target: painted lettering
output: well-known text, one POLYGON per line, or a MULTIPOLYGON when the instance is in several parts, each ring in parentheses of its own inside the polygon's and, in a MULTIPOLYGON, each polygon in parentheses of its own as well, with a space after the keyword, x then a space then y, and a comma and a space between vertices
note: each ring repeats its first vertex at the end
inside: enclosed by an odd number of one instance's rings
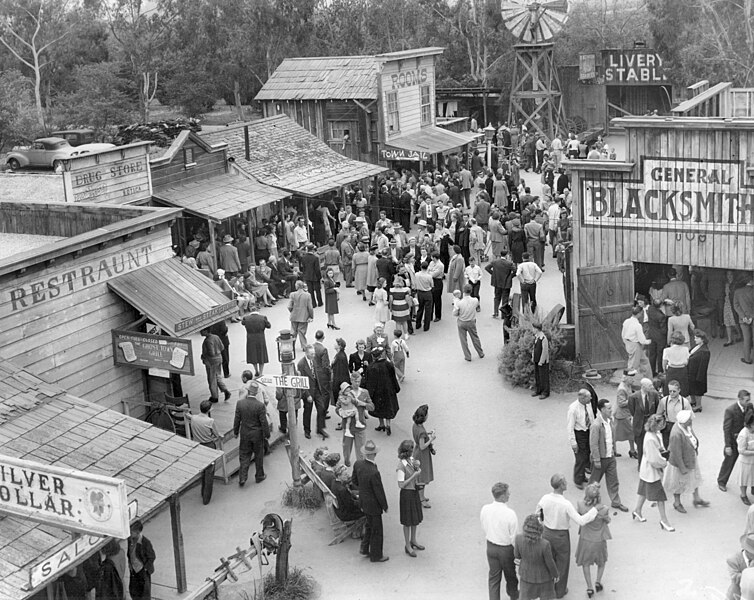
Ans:
POLYGON ((87 265, 81 268, 81 280, 83 285, 86 286, 88 285, 87 280, 92 284, 96 283, 92 274, 95 269, 91 266, 87 265))
POLYGON ((31 290, 32 302, 34 304, 44 301, 46 297, 44 292, 45 286, 45 282, 36 282, 30 285, 31 290))
POLYGON ((26 293, 23 288, 19 288, 10 292, 12 311, 16 311, 21 307, 25 308, 27 305, 24 299, 26 293))
POLYGON ((601 217, 608 213, 608 204, 605 198, 605 190, 602 188, 592 188, 591 193, 591 210, 590 217, 601 217))
POLYGON ((643 218, 642 214, 639 194, 639 190, 635 188, 630 188, 627 190, 628 194, 628 201, 626 207, 625 216, 628 218, 634 218, 641 219, 643 218))
POLYGON ((426 67, 404 71, 402 71, 396 74, 391 74, 391 81, 392 89, 403 88, 422 84, 428 82, 428 71, 426 67))

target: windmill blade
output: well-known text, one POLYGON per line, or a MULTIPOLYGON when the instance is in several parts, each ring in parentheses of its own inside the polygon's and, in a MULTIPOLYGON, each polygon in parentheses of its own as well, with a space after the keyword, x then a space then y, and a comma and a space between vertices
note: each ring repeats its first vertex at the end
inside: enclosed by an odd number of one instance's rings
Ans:
POLYGON ((508 29, 524 43, 542 43, 550 40, 561 30, 568 17, 568 0, 551 0, 547 2, 540 2, 528 0, 503 0, 501 7, 501 14, 508 29))

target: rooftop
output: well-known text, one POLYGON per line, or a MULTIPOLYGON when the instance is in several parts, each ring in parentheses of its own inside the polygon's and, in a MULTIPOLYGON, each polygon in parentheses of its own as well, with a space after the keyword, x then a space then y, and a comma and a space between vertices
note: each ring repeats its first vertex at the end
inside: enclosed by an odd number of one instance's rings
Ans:
MULTIPOLYGON (((138 500, 138 518, 143 518, 159 509, 167 497, 188 487, 220 453, 136 419, 73 396, 7 361, 0 360, 0 454, 7 456, 123 479, 126 483, 129 501, 138 500)), ((31 592, 24 589, 29 582, 28 569, 72 542, 70 533, 55 527, 12 516, 5 516, 0 527, 0 597, 6 600, 21 600, 30 596, 31 592)))
POLYGON ((313 197, 367 177, 373 176, 385 171, 385 167, 350 159, 333 150, 329 146, 285 115, 279 115, 229 127, 222 130, 201 135, 210 143, 226 142, 229 148, 228 155, 240 170, 265 184, 305 196, 313 197), (245 131, 248 127, 249 159, 246 158, 245 131))

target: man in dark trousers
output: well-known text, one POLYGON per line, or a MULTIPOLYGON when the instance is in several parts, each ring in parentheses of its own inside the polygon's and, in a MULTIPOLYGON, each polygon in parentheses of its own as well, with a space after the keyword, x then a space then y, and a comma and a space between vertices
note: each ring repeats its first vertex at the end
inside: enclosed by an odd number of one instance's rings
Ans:
POLYGON ((219 402, 219 391, 223 391, 226 401, 230 398, 231 394, 224 382, 222 376, 222 353, 224 349, 223 343, 219 337, 211 332, 210 328, 204 328, 199 333, 205 338, 202 344, 201 359, 205 365, 210 392, 210 396, 209 400, 213 403, 219 402))
POLYGON ((131 526, 128 541, 128 557, 130 578, 129 591, 132 600, 151 600, 151 576, 154 572, 154 563, 156 556, 150 540, 143 536, 143 523, 137 519, 131 526))
POLYGON ((317 380, 320 384, 320 388, 326 407, 330 405, 332 393, 331 385, 332 377, 332 371, 328 351, 324 343, 325 339, 325 335, 322 330, 318 330, 315 334, 315 342, 313 346, 315 352, 314 367, 317 380))
POLYGON ((549 342, 542 329, 542 324, 536 321, 533 325, 535 332, 535 341, 532 353, 532 358, 535 371, 535 390, 532 396, 539 396, 540 399, 545 399, 549 397, 550 393, 550 386, 549 359, 550 355, 549 348, 549 342))
POLYGON ((228 334, 228 328, 226 322, 223 320, 210 327, 210 331, 214 334, 218 336, 223 344, 223 350, 221 354, 222 358, 222 370, 224 378, 228 378, 230 376, 229 365, 229 348, 230 342, 228 334))
POLYGON ((309 243, 307 247, 307 252, 302 255, 300 259, 301 277, 306 283, 312 299, 313 308, 323 305, 321 289, 321 281, 322 277, 319 257, 316 253, 314 244, 309 243))
POLYGON ((239 477, 239 486, 243 487, 247 481, 249 468, 253 457, 256 469, 255 479, 258 484, 266 478, 264 471, 264 441, 270 437, 270 431, 264 404, 251 394, 258 392, 258 384, 251 382, 247 396, 238 400, 236 404, 233 432, 235 437, 239 439, 239 458, 240 462, 239 477))
POLYGON ((640 466, 643 453, 643 445, 645 434, 645 425, 649 417, 657 412, 657 408, 659 400, 659 395, 654 388, 652 380, 644 378, 640 381, 641 389, 628 396, 628 409, 632 416, 632 424, 635 444, 637 449, 638 459, 637 470, 640 466))
POLYGON ((376 456, 378 449, 372 440, 368 440, 361 450, 364 458, 356 461, 353 468, 352 483, 358 489, 361 508, 366 517, 366 526, 359 553, 364 556, 369 556, 371 562, 385 562, 390 558, 383 555, 383 534, 382 513, 388 511, 388 505, 379 471, 375 463, 376 456))
POLYGON ((516 272, 516 267, 512 260, 512 255, 509 250, 500 254, 500 257, 493 260, 485 266, 485 270, 491 275, 491 284, 494 289, 494 295, 493 318, 498 318, 498 314, 501 306, 508 306, 513 279, 516 272))
POLYGON ((717 478, 718 487, 723 493, 727 491, 727 483, 731 474, 738 457, 737 437, 744 426, 744 416, 746 409, 751 402, 751 397, 748 390, 739 390, 737 402, 727 407, 724 413, 723 427, 725 448, 724 449, 724 459, 717 478))
POLYGON ((307 439, 311 439, 311 420, 312 408, 316 406, 316 431, 324 439, 330 436, 325 430, 325 418, 327 410, 327 404, 322 392, 322 385, 317 376, 317 372, 315 366, 315 348, 311 345, 307 345, 304 349, 304 356, 299 361, 297 365, 297 371, 299 375, 308 377, 309 386, 308 390, 302 390, 304 405, 303 422, 304 434, 307 439))

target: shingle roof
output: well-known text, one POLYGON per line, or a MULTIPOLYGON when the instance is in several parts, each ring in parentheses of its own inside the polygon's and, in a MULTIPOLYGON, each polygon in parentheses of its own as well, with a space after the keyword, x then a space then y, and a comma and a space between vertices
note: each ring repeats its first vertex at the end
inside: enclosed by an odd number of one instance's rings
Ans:
POLYGON ((155 190, 153 195, 165 201, 171 205, 186 209, 190 213, 219 222, 248 210, 288 197, 289 193, 262 183, 255 179, 229 174, 155 190))
POLYGON ((347 56, 338 57, 287 58, 281 63, 256 96, 255 100, 336 100, 359 99, 376 99, 378 95, 377 81, 378 69, 378 59, 373 56, 347 56))
MULTIPOLYGON (((71 468, 122 479, 126 482, 129 501, 138 500, 139 517, 143 517, 154 511, 169 496, 182 490, 218 457, 220 453, 136 419, 70 395, 57 386, 48 384, 8 361, 0 360, 0 454, 47 464, 71 468)), ((0 526, 0 597, 4 600, 21 600, 33 594, 24 590, 29 580, 28 569, 72 542, 70 533, 54 527, 7 515, 0 526)))
POLYGON ((201 135, 210 143, 227 142, 229 148, 228 153, 239 169, 268 185, 306 196, 315 196, 348 184, 387 171, 386 167, 352 160, 332 150, 329 146, 285 115, 279 115, 201 135), (246 160, 244 126, 248 126, 250 159, 246 160))

